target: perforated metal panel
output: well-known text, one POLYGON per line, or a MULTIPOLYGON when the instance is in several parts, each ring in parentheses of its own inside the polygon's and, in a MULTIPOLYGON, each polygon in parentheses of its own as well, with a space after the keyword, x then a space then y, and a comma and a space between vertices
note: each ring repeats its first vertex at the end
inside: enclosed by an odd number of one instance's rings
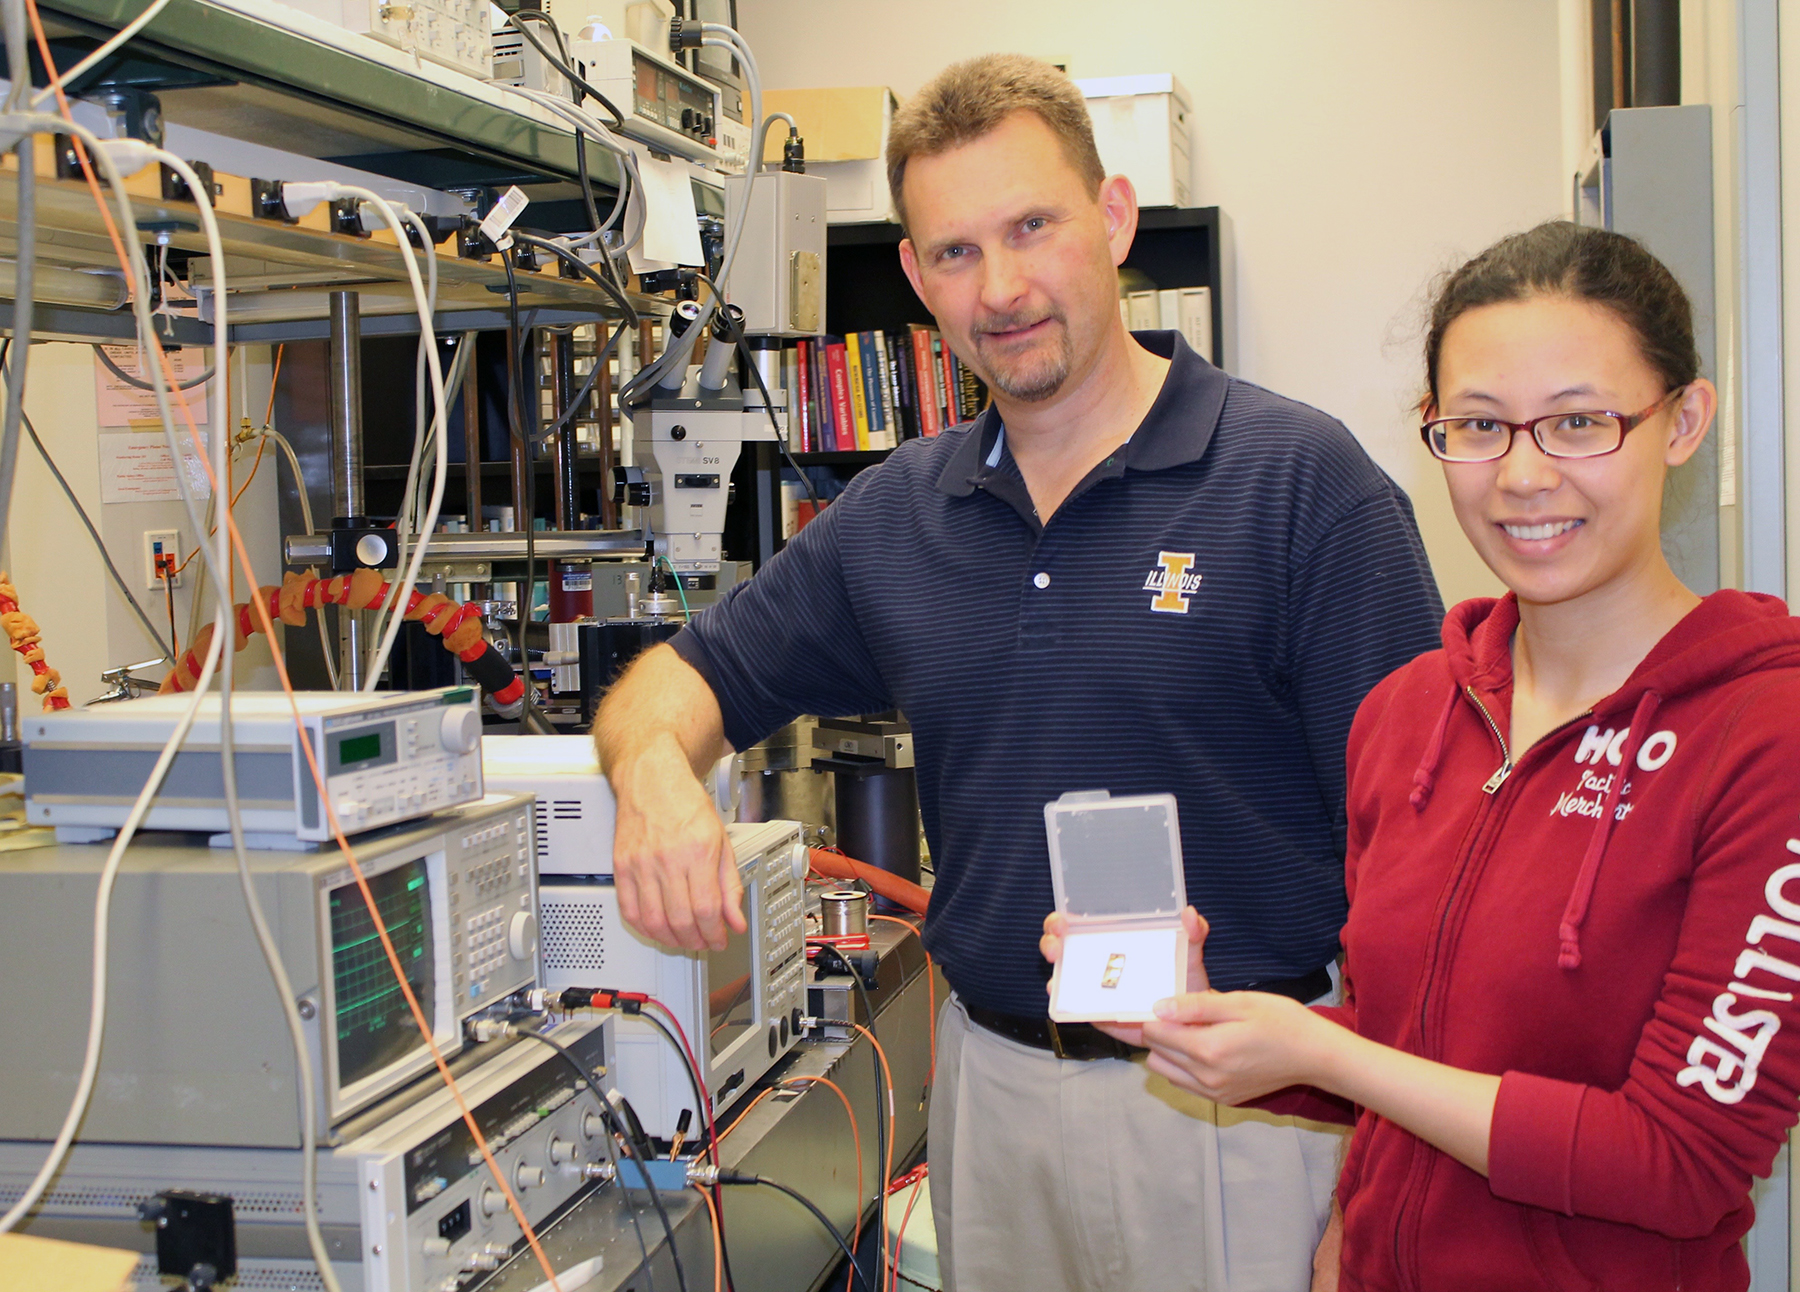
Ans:
POLYGON ((541 952, 546 972, 602 972, 606 965, 604 912, 599 903, 577 900, 560 900, 545 898, 540 903, 541 952))
MULTIPOLYGON (((308 1262, 277 1260, 248 1260, 239 1258, 237 1275, 219 1284, 222 1289, 236 1289, 240 1292, 323 1292, 324 1284, 316 1268, 308 1262)), ((141 1258, 132 1275, 133 1292, 167 1292, 182 1286, 182 1279, 158 1275, 155 1257, 141 1258)))
MULTIPOLYGON (((52 1214, 76 1213, 92 1216, 136 1216, 138 1206, 154 1197, 155 1189, 60 1186, 48 1190, 38 1205, 38 1210, 52 1214)), ((297 1217, 301 1215, 301 1198, 298 1191, 275 1190, 263 1191, 233 1189, 231 1193, 235 1213, 239 1215, 297 1217)), ((11 1208, 24 1191, 17 1185, 0 1186, 0 1212, 11 1208)))

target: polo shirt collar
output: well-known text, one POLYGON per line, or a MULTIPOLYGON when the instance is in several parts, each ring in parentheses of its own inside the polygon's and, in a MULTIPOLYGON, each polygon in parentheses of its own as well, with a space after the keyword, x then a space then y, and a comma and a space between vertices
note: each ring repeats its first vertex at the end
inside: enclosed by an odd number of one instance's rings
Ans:
MULTIPOLYGON (((1178 333, 1170 331, 1134 332, 1133 337, 1151 352, 1172 362, 1154 404, 1124 447, 1121 466, 1143 471, 1163 470, 1195 461, 1203 456, 1215 430, 1224 405, 1230 377, 1199 357, 1178 333)), ((949 496, 967 496, 990 474, 1005 467, 1005 430, 997 409, 991 407, 979 415, 940 473, 937 486, 949 496)))

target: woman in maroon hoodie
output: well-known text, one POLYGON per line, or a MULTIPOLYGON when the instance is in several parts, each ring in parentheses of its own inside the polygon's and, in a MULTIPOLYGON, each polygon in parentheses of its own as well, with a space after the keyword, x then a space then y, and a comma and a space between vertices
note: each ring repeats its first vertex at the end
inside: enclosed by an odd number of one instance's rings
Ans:
POLYGON ((1800 1105, 1800 627, 1777 599, 1727 590, 1702 598, 1680 583, 1661 552, 1659 521, 1666 472, 1694 454, 1714 414, 1716 391, 1698 372, 1688 303, 1669 272, 1636 242, 1607 232, 1554 222, 1501 242, 1449 276, 1435 305, 1426 347, 1426 445, 1441 461, 1459 523, 1510 595, 1461 603, 1446 617, 1442 647, 1385 679, 1362 704, 1349 741, 1345 1005, 1311 1010, 1278 995, 1207 992, 1196 952, 1191 993, 1163 1003, 1141 1033, 1153 1071, 1221 1101, 1355 1121, 1341 1180, 1341 1288, 1444 1290, 1746 1288, 1751 1179, 1767 1174, 1800 1105))

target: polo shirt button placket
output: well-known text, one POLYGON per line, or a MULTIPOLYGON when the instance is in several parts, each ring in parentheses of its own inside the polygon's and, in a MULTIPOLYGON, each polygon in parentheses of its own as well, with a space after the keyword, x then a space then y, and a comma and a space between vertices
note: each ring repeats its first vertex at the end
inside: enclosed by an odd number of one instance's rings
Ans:
POLYGON ((1041 590, 1049 588, 1051 581, 1051 577, 1048 572, 1039 571, 1033 578, 1032 582, 1035 587, 1041 590))

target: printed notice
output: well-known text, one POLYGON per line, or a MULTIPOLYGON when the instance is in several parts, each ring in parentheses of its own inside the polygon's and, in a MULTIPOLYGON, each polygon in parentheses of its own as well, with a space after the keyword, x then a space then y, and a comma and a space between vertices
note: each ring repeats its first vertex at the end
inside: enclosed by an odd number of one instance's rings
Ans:
MULTIPOLYGON (((159 431, 161 424, 154 391, 139 389, 116 375, 96 355, 95 360, 98 425, 102 427, 127 427, 148 424, 159 431)), ((170 408, 180 431, 186 427, 178 403, 184 399, 198 424, 207 422, 206 396, 211 382, 203 382, 187 391, 170 391, 170 408)), ((165 352, 180 384, 204 374, 206 368, 205 353, 201 348, 191 346, 165 352)), ((123 371, 140 380, 149 380, 140 361, 138 347, 131 345, 105 345, 100 349, 123 371)))
MULTIPOLYGON (((160 429, 100 433, 99 438, 99 460, 102 503, 115 503, 177 500, 181 497, 164 436, 160 429)), ((179 433, 183 467, 191 496, 198 500, 209 496, 210 489, 205 469, 184 427, 179 433)), ((199 434, 203 445, 209 436, 204 430, 199 434)))

